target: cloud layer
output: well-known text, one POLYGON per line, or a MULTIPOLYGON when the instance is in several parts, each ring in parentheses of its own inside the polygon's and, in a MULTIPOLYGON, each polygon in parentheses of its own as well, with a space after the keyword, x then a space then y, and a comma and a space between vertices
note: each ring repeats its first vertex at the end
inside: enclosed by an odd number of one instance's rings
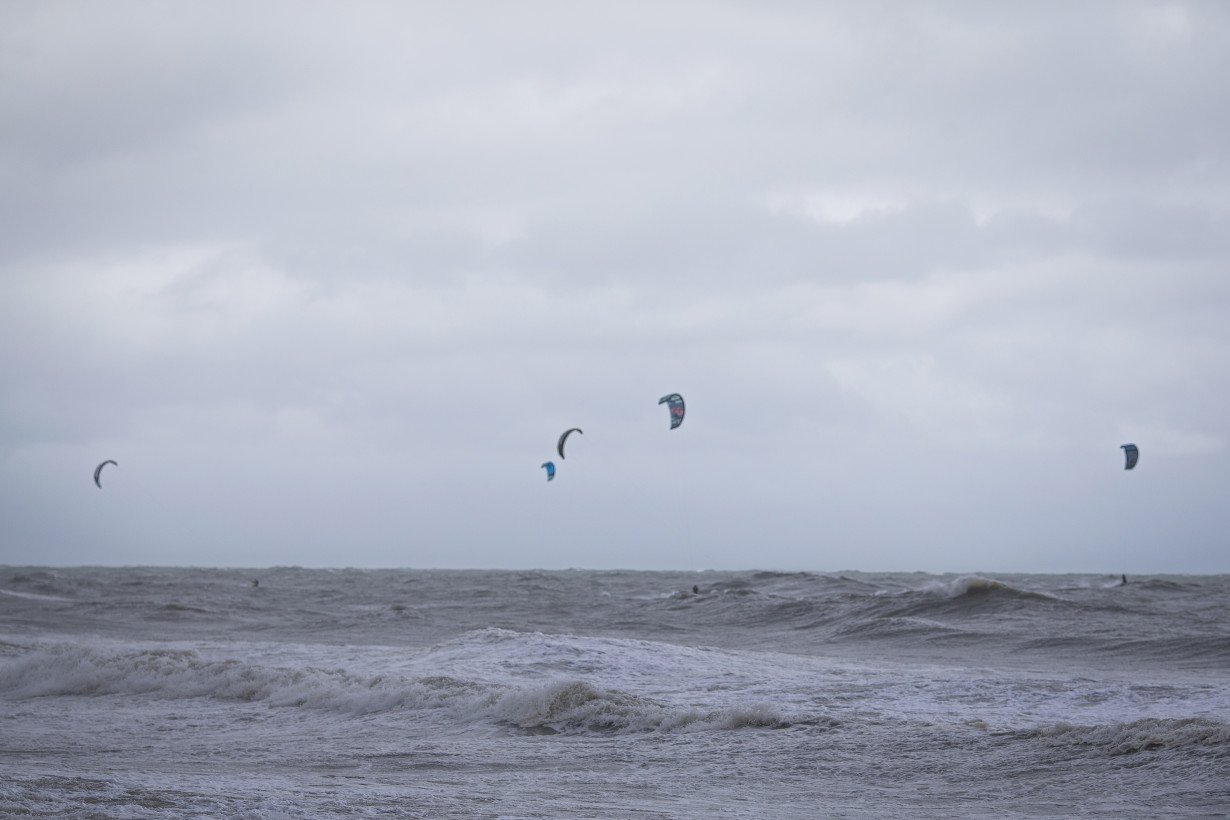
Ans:
POLYGON ((1230 387, 1230 12, 1215 3, 1040 4, 1011 9, 952 4, 463 5, 16 3, 0 12, 0 517, 12 526, 0 542, 0 563, 139 563, 469 566, 772 567, 890 569, 1228 571, 1221 528, 1230 387), (538 469, 562 429, 585 428, 551 486, 538 469), (658 396, 678 390, 690 400, 685 428, 669 433, 658 396), (101 494, 88 479, 102 458, 120 462, 101 494), (1119 443, 1139 443, 1141 467, 1124 475, 1119 443))

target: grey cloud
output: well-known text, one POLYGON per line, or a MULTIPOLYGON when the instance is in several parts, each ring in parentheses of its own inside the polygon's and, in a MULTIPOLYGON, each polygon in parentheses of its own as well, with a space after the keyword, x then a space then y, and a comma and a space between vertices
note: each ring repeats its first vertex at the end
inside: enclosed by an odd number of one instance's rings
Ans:
POLYGON ((14 3, 0 13, 0 517, 13 525, 0 560, 463 565, 918 567, 1032 569, 1100 569, 1124 559, 1122 537, 1104 523, 1134 508, 1143 522, 1126 549, 1136 567, 1213 570, 1228 395, 1226 86, 1230 16, 1218 4, 1052 4, 1006 8, 960 4, 728 4, 472 7, 192 4, 175 6, 14 3), (587 431, 547 495, 538 467, 566 425, 587 431), (670 434, 655 399, 676 389, 690 398, 687 427, 670 434), (124 465, 109 495, 79 480, 103 456, 124 465), (1143 464, 1127 490, 1116 447, 1124 437, 1140 438, 1143 464), (1169 568, 1157 550, 1164 538, 1181 543, 1169 568))

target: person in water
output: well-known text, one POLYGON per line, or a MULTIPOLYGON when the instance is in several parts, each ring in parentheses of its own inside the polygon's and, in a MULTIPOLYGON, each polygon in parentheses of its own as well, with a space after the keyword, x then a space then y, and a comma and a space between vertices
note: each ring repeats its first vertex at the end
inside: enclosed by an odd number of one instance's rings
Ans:
POLYGON ((1128 582, 1125 574, 1122 574, 1121 577, 1122 578, 1121 585, 1126 585, 1128 582))
POLYGON ((693 585, 692 588, 692 593, 695 594, 699 594, 699 590, 698 585, 693 585))

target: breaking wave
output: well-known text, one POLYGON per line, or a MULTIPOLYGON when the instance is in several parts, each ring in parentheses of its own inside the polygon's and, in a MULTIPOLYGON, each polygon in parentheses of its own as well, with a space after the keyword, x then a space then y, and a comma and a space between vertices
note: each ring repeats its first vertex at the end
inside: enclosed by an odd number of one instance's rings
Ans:
POLYGON ((1067 606, 1066 602, 1052 595, 1015 586, 1003 581, 972 575, 949 580, 932 581, 921 588, 886 594, 885 604, 892 608, 883 613, 897 617, 988 612, 1039 604, 1067 606))
POLYGON ((1016 587, 1006 582, 975 575, 961 577, 948 581, 935 581, 922 588, 922 593, 947 599, 975 599, 993 597, 1045 600, 1057 600, 1053 596, 1016 587))
POLYGON ((537 688, 512 690, 498 697, 486 712, 496 722, 512 725, 532 733, 552 734, 574 732, 633 732, 755 728, 778 728, 790 725, 772 707, 762 704, 716 711, 678 710, 667 707, 652 700, 609 689, 598 689, 585 681, 559 681, 537 688))
POLYGON ((1221 755, 1230 756, 1230 725, 1205 718, 1167 719, 1148 718, 1126 723, 1095 726, 1076 725, 1061 723, 1022 733, 1026 738, 1044 738, 1057 743, 1098 748, 1111 755, 1125 755, 1156 750, 1206 747, 1221 755))
POLYGON ((54 595, 26 592, 4 589, 0 589, 0 595, 4 595, 12 597, 35 601, 60 602, 71 602, 71 599, 54 595))
MULTIPOLYGON (((684 709, 579 679, 557 679, 530 686, 472 680, 448 675, 358 675, 339 669, 264 666, 236 660, 209 660, 195 651, 170 649, 102 650, 71 644, 44 646, 23 655, 0 661, 0 696, 15 699, 70 696, 142 695, 162 699, 209 699, 266 703, 271 707, 305 708, 361 715, 399 710, 443 710, 457 722, 470 722, 478 718, 533 734, 662 732, 784 727, 791 724, 768 704, 753 703, 712 711, 684 709)), ((476 636, 479 641, 500 641, 502 630, 490 630, 492 634, 476 636)))

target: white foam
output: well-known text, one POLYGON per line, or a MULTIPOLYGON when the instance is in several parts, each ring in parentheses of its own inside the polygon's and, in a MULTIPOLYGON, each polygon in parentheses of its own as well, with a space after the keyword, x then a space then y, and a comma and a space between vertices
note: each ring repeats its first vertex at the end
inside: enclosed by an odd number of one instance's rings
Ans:
POLYGON ((968 575, 949 580, 932 580, 918 591, 946 598, 957 598, 999 592, 1018 593, 1024 595, 1048 598, 1057 597, 1046 592, 1024 589, 1005 582, 977 575, 968 575))
MULTIPOLYGON (((461 723, 482 719, 527 730, 563 733, 664 731, 778 726, 786 721, 770 706, 755 703, 711 710, 697 710, 668 705, 654 698, 599 686, 585 679, 556 677, 536 684, 496 682, 439 675, 357 675, 341 669, 266 666, 232 659, 211 661, 192 649, 93 648, 74 644, 47 645, 0 663, 0 695, 17 699, 57 696, 137 695, 165 699, 201 698, 261 702, 273 707, 307 708, 358 714, 406 710, 444 710, 452 722, 461 723)), ((509 640, 518 633, 487 629, 470 637, 478 642, 509 640)))
POLYGON ((1059 723, 1036 730, 1031 735, 1079 745, 1102 747, 1108 753, 1113 755, 1130 754, 1153 749, 1201 746, 1215 746, 1230 744, 1230 724, 1203 718, 1169 719, 1148 718, 1127 723, 1093 726, 1087 726, 1059 723))
POLYGON ((54 602, 71 602, 71 599, 57 596, 39 594, 12 590, 0 589, 0 594, 23 599, 32 600, 54 602))

